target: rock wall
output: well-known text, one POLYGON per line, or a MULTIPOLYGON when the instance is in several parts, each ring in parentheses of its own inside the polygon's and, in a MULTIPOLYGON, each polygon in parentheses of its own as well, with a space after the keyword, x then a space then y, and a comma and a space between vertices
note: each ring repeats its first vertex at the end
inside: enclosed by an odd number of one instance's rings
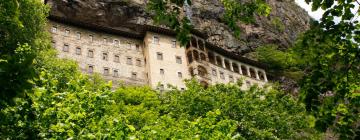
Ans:
MULTIPOLYGON (((233 33, 222 21, 222 16, 224 9, 219 0, 193 0, 193 4, 191 6, 191 20, 195 27, 195 28, 208 35, 207 41, 217 45, 235 53, 243 55, 254 50, 255 48, 264 44, 276 44, 284 48, 289 47, 299 34, 309 28, 310 18, 304 10, 295 4, 295 2, 291 0, 266 0, 272 9, 270 16, 266 17, 257 16, 255 24, 249 25, 238 23, 242 30, 241 38, 236 38, 233 33)), ((153 24, 151 17, 145 10, 147 0, 48 0, 48 3, 52 5, 51 14, 97 24, 114 28, 120 28, 122 25, 134 23, 141 24, 153 24)))

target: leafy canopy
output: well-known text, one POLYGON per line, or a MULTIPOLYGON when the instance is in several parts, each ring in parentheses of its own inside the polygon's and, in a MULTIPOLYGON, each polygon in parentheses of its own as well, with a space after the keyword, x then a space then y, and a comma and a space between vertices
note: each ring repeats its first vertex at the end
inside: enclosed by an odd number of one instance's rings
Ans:
POLYGON ((17 95, 23 93, 25 89, 30 89, 32 86, 31 79, 35 76, 34 74, 33 61, 36 56, 37 52, 44 48, 43 44, 45 36, 44 30, 48 8, 43 5, 39 0, 1 0, 0 7, 0 79, 0 107, 3 102, 7 102, 17 95))
POLYGON ((55 58, 54 51, 45 51, 39 54, 35 71, 40 75, 34 81, 36 85, 29 94, 29 98, 16 98, 16 105, 6 107, 0 111, 0 134, 2 138, 19 139, 126 139, 165 139, 169 138, 184 139, 296 139, 321 138, 319 134, 312 129, 313 119, 305 113, 305 106, 299 103, 292 97, 276 89, 265 90, 255 87, 247 91, 241 90, 241 85, 235 84, 226 85, 222 84, 205 88, 195 81, 188 81, 186 91, 173 90, 162 93, 153 90, 148 87, 130 87, 120 86, 117 90, 112 90, 111 82, 106 82, 96 76, 88 76, 80 73, 75 62, 55 58))

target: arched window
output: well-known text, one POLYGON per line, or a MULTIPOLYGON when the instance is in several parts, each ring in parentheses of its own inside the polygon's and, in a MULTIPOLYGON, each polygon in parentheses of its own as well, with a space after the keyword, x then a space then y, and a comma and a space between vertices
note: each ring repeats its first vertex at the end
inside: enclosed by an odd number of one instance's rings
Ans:
POLYGON ((256 73, 254 69, 252 68, 250 68, 251 79, 252 78, 256 78, 256 73))
POLYGON ((259 72, 259 76, 260 80, 261 80, 265 81, 265 77, 263 73, 261 72, 259 72))
POLYGON ((198 51, 194 50, 193 49, 193 54, 195 61, 199 61, 199 55, 198 51))
POLYGON ((215 64, 215 57, 213 53, 209 52, 208 51, 208 55, 209 61, 210 63, 215 64))
POLYGON ((239 73, 239 68, 237 64, 236 63, 232 63, 233 68, 234 72, 239 73))
POLYGON ((232 70, 230 68, 230 64, 228 60, 223 61, 225 62, 225 68, 229 70, 232 70))
POLYGON ((189 67, 189 72, 191 76, 194 76, 195 75, 192 67, 189 67))
POLYGON ((206 55, 204 53, 200 53, 200 57, 201 61, 206 61, 206 55))
POLYGON ((200 40, 199 42, 198 40, 199 49, 203 51, 205 51, 204 44, 202 40, 200 40))
POLYGON ((190 42, 186 45, 186 49, 189 49, 190 47, 190 42))
POLYGON ((193 39, 192 37, 191 42, 192 47, 198 48, 197 41, 194 37, 193 39))
POLYGON ((216 56, 216 60, 217 64, 218 65, 222 67, 223 63, 222 65, 222 60, 220 56, 216 56))
POLYGON ((247 76, 248 75, 246 66, 242 65, 241 66, 241 70, 244 76, 245 74, 247 76))
POLYGON ((187 54, 187 58, 189 63, 192 63, 193 61, 193 59, 191 51, 190 50, 187 54))
POLYGON ((200 66, 198 66, 198 75, 202 77, 206 77, 208 73, 206 69, 204 67, 200 66))

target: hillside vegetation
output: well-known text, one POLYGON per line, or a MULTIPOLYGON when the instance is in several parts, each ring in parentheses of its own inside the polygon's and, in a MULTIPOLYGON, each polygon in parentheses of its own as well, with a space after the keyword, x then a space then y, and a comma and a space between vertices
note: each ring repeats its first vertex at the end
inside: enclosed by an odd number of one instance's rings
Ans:
MULTIPOLYGON (((330 132, 340 139, 359 139, 360 133, 360 51, 359 47, 360 33, 358 22, 354 18, 359 14, 349 11, 355 7, 353 1, 340 1, 336 4, 332 1, 311 0, 313 9, 323 8, 327 11, 319 23, 314 23, 311 29, 301 36, 290 50, 279 51, 273 44, 258 50, 258 59, 271 65, 271 71, 291 76, 295 79, 299 88, 299 96, 295 97, 279 89, 275 82, 271 88, 262 89, 255 86, 247 90, 240 90, 241 81, 231 84, 219 84, 205 88, 193 80, 187 81, 187 90, 181 91, 175 88, 165 92, 161 92, 145 87, 132 87, 121 85, 116 89, 112 89, 112 83, 104 81, 99 75, 87 75, 80 72, 75 62, 56 58, 56 52, 52 49, 49 37, 46 30, 46 18, 49 8, 45 6, 39 0, 10 0, 0 2, 0 139, 324 139, 324 132, 330 132), (342 19, 339 23, 332 22, 335 16, 342 19)), ((232 0, 226 0, 229 4, 228 12, 229 24, 234 23, 240 17, 236 14, 244 7, 232 0)), ((178 22, 172 27, 187 31, 186 18, 184 22, 178 22)), ((160 12, 168 7, 161 7, 164 1, 151 0, 160 12)), ((257 12, 267 11, 266 4, 261 0, 257 12)), ((181 37, 185 41, 187 35, 184 31, 181 37)), ((183 4, 181 0, 172 2, 183 4)), ((171 21, 177 18, 164 18, 171 21)))

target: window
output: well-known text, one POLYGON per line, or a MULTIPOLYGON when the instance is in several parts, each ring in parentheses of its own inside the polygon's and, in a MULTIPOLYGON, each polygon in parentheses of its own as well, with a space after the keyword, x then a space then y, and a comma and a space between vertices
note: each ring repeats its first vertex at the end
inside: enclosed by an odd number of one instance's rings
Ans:
POLYGON ((140 47, 137 43, 136 45, 136 50, 139 51, 140 51, 140 47))
POLYGON ((234 80, 233 76, 230 75, 229 77, 229 81, 232 82, 234 82, 234 80))
POLYGON ((57 31, 57 27, 55 26, 53 26, 51 30, 52 33, 56 33, 57 31))
POLYGON ((136 65, 139 66, 141 66, 141 60, 139 59, 136 60, 136 65))
POLYGON ((77 55, 81 55, 81 48, 80 47, 76 47, 76 53, 77 55))
POLYGON ((102 56, 102 59, 107 61, 108 59, 108 53, 104 52, 102 56))
POLYGON ((113 77, 118 77, 119 75, 118 76, 118 71, 119 70, 115 69, 113 71, 113 77))
POLYGON ((107 76, 108 75, 110 74, 109 70, 110 69, 105 67, 103 73, 103 74, 107 76))
POLYGON ((120 45, 119 40, 114 40, 113 42, 115 46, 119 46, 120 45))
POLYGON ((217 70, 213 68, 212 70, 212 74, 213 76, 217 76, 217 70))
POLYGON ((94 40, 93 36, 94 35, 89 35, 90 41, 93 42, 93 38, 94 40))
POLYGON ((93 58, 94 56, 94 50, 88 50, 88 57, 93 58))
POLYGON ((114 58, 114 62, 120 62, 120 56, 119 55, 115 55, 114 58))
POLYGON ((131 50, 131 44, 129 43, 128 42, 127 49, 131 50))
POLYGON ((132 58, 131 57, 127 57, 127 63, 128 65, 132 65, 132 58))
POLYGON ((178 77, 181 78, 183 77, 181 72, 178 72, 178 77))
POLYGON ((64 44, 63 49, 64 52, 69 52, 69 45, 68 44, 64 44))
POLYGON ((93 73, 94 67, 93 65, 88 65, 88 73, 93 73))
POLYGON ((70 30, 66 29, 65 31, 65 35, 68 36, 70 34, 70 30))
POLYGON ((136 72, 132 72, 131 78, 136 79, 137 77, 137 73, 136 72))
POLYGON ((181 91, 184 91, 185 89, 186 88, 181 88, 181 91))
POLYGON ((172 40, 172 48, 176 48, 176 40, 172 40))
POLYGON ((157 52, 157 59, 159 60, 163 60, 163 54, 159 52, 157 52))
POLYGON ((225 79, 224 73, 222 72, 220 72, 220 77, 221 79, 225 79))
POLYGON ((165 72, 164 69, 160 69, 160 74, 163 75, 164 75, 165 72))
POLYGON ((180 56, 176 56, 176 63, 181 64, 182 64, 182 58, 180 56))
POLYGON ((82 33, 78 32, 76 34, 77 39, 80 40, 81 38, 81 34, 82 33))
POLYGON ((159 37, 157 36, 153 36, 153 43, 155 44, 159 44, 159 37))

